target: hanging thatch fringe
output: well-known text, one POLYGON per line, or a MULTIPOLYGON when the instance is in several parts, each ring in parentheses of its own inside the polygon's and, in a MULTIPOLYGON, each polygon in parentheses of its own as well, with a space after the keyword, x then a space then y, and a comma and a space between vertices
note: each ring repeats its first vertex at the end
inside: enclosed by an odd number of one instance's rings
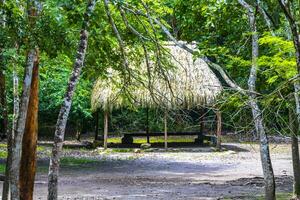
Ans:
MULTIPOLYGON (((190 107, 211 104, 222 90, 221 84, 215 74, 210 69, 206 63, 200 58, 194 59, 192 54, 175 45, 171 42, 166 42, 164 46, 168 52, 167 59, 173 67, 166 71, 163 76, 155 70, 151 71, 151 79, 149 82, 149 78, 146 63, 145 61, 137 67, 131 66, 133 70, 138 71, 140 79, 131 81, 129 85, 126 85, 126 92, 129 93, 133 101, 129 100, 127 96, 123 94, 124 88, 120 87, 123 81, 116 70, 109 69, 107 78, 99 78, 96 83, 93 89, 91 102, 93 111, 99 108, 106 110, 123 106, 129 106, 133 104, 136 106, 160 106, 169 108, 180 107, 190 107)), ((154 61, 149 61, 150 66, 154 66, 154 61)), ((187 45, 191 48, 196 48, 192 45, 187 45)), ((151 67, 153 70, 155 67, 151 67)))

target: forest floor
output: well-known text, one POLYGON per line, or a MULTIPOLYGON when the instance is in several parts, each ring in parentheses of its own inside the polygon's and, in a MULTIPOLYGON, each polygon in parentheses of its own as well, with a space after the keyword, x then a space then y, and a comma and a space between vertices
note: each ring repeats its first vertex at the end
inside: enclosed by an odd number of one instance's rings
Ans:
MULTIPOLYGON (((65 148, 61 162, 61 167, 59 181, 59 199, 106 199, 127 200, 162 199, 166 200, 193 199, 261 199, 260 196, 263 195, 263 186, 262 171, 259 152, 259 145, 255 144, 225 143, 223 152, 215 152, 214 148, 210 147, 193 147, 171 148, 167 151, 157 148, 153 148, 148 150, 117 148, 109 149, 105 151, 101 148, 93 150, 89 150, 84 148, 65 148)), ((271 151, 274 170, 276 176, 277 190, 280 199, 288 199, 287 195, 292 192, 292 166, 290 148, 289 144, 271 144, 271 151)), ((51 147, 42 145, 38 149, 38 173, 36 178, 35 191, 35 199, 46 199, 47 191, 47 174, 51 147)))

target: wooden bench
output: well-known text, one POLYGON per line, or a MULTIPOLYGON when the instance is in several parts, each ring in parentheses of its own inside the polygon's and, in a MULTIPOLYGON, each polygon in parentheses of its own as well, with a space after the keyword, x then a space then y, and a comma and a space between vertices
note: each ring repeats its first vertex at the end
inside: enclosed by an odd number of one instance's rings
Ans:
MULTIPOLYGON (((215 146, 217 141, 217 139, 215 136, 205 135, 204 135, 200 132, 168 132, 168 136, 199 136, 195 139, 195 143, 200 144, 200 145, 203 144, 204 140, 206 140, 210 142, 211 144, 215 146)), ((152 132, 148 133, 142 132, 138 132, 134 133, 124 133, 124 135, 122 138, 122 144, 133 144, 133 137, 147 137, 160 136, 164 136, 164 132, 152 132)))

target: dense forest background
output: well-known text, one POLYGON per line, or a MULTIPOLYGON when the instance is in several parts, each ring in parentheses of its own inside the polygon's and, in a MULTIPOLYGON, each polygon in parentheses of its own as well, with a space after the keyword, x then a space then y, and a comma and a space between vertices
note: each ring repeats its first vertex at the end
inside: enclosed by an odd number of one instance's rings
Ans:
MULTIPOLYGON (((39 135, 53 135, 57 116, 62 102, 69 75, 71 71, 81 24, 81 19, 85 10, 85 1, 49 1, 43 2, 43 10, 37 20, 37 25, 33 30, 28 29, 22 8, 13 2, 6 1, 4 8, 9 11, 6 23, 7 28, 0 32, 4 47, 3 60, 5 69, 2 69, 6 77, 6 94, 9 118, 12 119, 13 101, 13 66, 17 69, 18 76, 22 77, 25 61, 26 41, 31 33, 40 46, 40 76, 39 135)), ((251 42, 247 16, 237 1, 195 1, 166 0, 164 1, 148 1, 147 3, 153 15, 159 17, 170 30, 176 39, 189 42, 197 42, 200 53, 208 57, 225 68, 229 75, 242 87, 246 87, 251 57, 251 42)), ((261 3, 266 9, 271 20, 274 34, 272 35, 263 17, 259 14, 257 23, 260 35, 260 50, 257 89, 261 95, 259 101, 263 108, 265 120, 270 134, 285 134, 284 125, 287 121, 288 115, 287 109, 292 89, 283 83, 296 74, 293 43, 288 36, 288 26, 279 10, 279 6, 268 2, 261 3)), ((106 70, 109 66, 120 70, 122 57, 117 50, 118 44, 103 9, 103 4, 99 5, 92 17, 91 22, 90 34, 85 66, 75 93, 66 135, 80 131, 84 133, 94 131, 95 122, 90 104, 91 93, 94 82, 100 76, 106 76, 106 70)), ((248 133, 253 130, 251 112, 244 97, 226 88, 218 103, 222 107, 224 129, 228 131, 248 133)), ((115 110, 112 114, 111 128, 114 132, 144 130, 143 123, 146 118, 146 112, 142 109, 134 108, 115 110)), ((174 111, 170 119, 171 129, 180 130, 185 128, 196 129, 198 124, 197 108, 193 116, 189 115, 187 111, 174 111)), ((141 51, 139 47, 140 40, 128 30, 122 22, 121 15, 115 12, 114 17, 120 32, 126 44, 132 48, 132 54, 138 57, 141 51)), ((158 115, 159 110, 150 110, 150 129, 155 130, 162 129, 162 116, 158 115)), ((142 33, 151 28, 149 23, 139 21, 137 16, 128 14, 128 19, 133 26, 142 33)), ((162 41, 168 40, 161 30, 157 29, 154 34, 162 41)), ((207 118, 209 131, 213 126, 213 116, 207 118)))

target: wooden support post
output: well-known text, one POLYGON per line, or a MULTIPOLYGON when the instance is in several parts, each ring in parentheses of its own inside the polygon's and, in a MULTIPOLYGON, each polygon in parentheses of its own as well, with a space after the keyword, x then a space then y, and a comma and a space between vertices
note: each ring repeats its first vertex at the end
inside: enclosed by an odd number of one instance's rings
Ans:
POLYGON ((167 139, 168 139, 167 132, 167 111, 165 111, 164 120, 164 146, 166 150, 168 148, 167 139))
POLYGON ((204 134, 204 124, 205 126, 204 122, 205 112, 206 114, 205 109, 206 108, 202 108, 200 112, 200 123, 199 121, 200 125, 200 134, 198 136, 199 140, 204 134))
POLYGON ((146 115, 146 121, 147 119, 146 126, 146 131, 147 139, 147 143, 150 143, 149 130, 149 108, 147 105, 146 112, 147 112, 146 115))
POLYGON ((95 138, 94 139, 95 141, 98 140, 99 128, 99 111, 97 108, 97 111, 95 113, 95 137, 94 135, 95 138))
POLYGON ((221 132, 222 124, 221 113, 218 109, 216 112, 217 120, 217 142, 216 146, 218 150, 221 150, 221 132))
POLYGON ((108 111, 104 111, 104 149, 107 149, 107 144, 108 130, 108 121, 109 115, 108 117, 109 112, 108 111))
POLYGON ((82 123, 78 120, 76 124, 76 140, 80 142, 81 140, 81 135, 82 127, 82 123))

